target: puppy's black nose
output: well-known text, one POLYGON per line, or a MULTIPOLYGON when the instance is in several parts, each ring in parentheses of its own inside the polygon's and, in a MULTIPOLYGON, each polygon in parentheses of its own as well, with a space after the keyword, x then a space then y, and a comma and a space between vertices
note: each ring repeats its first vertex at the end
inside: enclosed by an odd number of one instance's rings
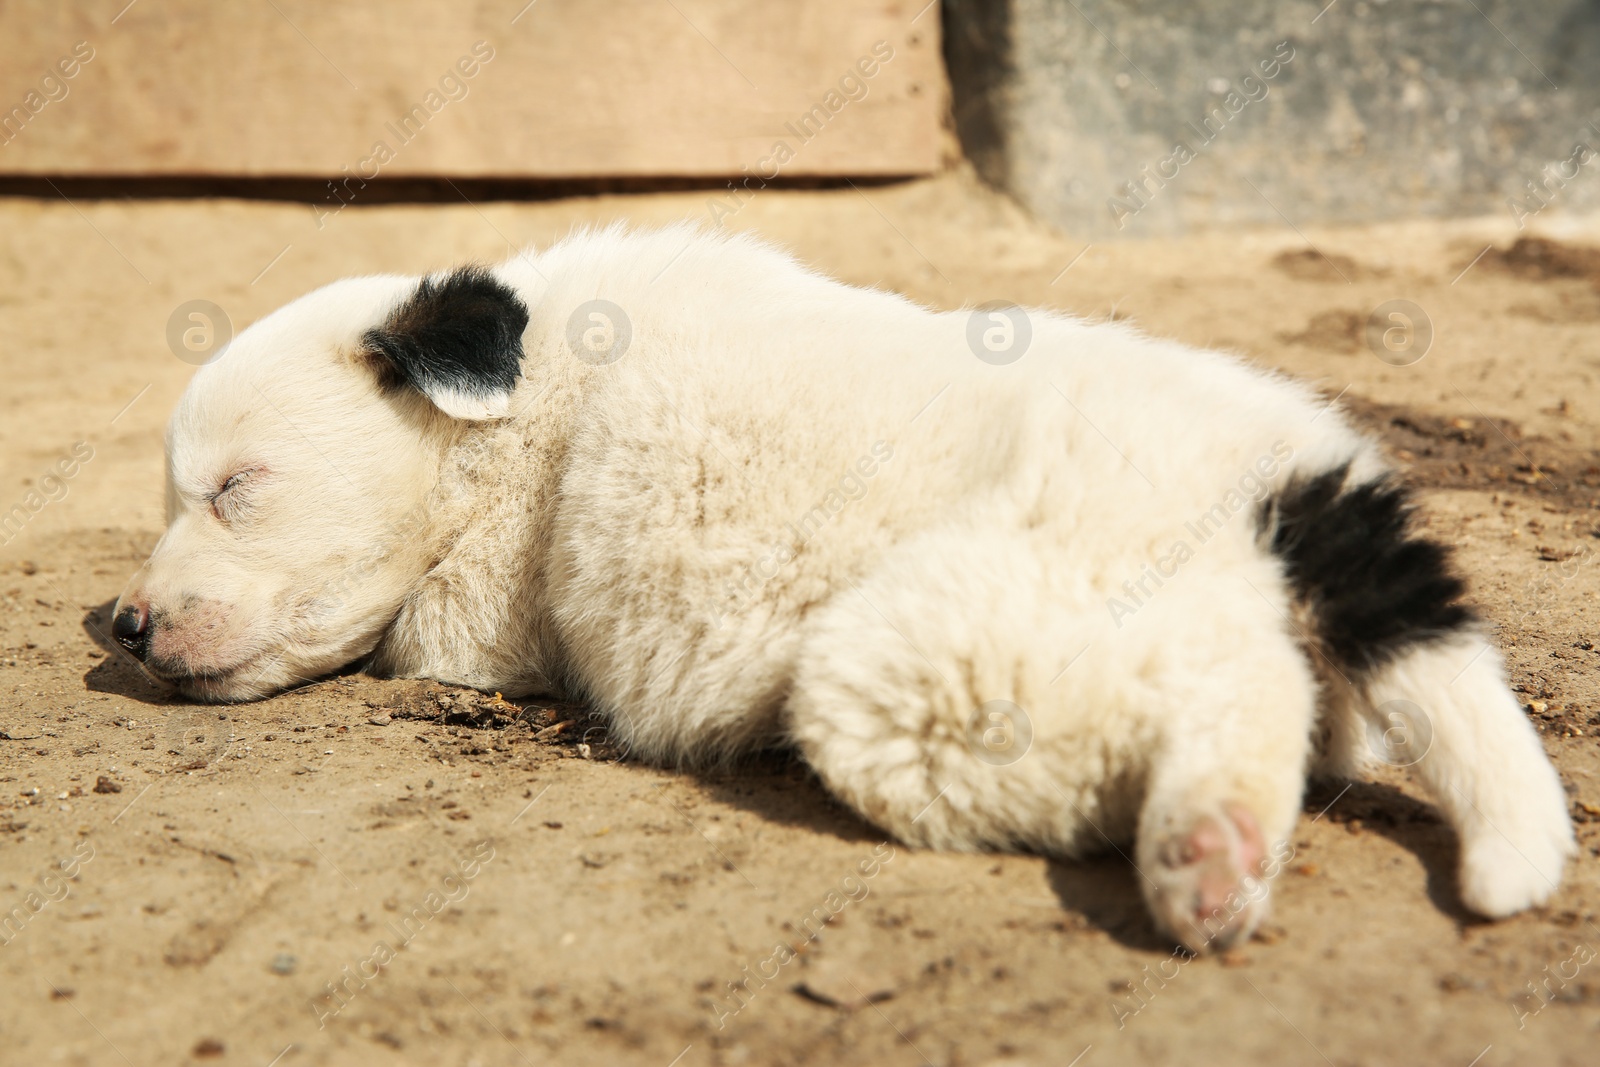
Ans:
POLYGON ((149 641, 148 612, 143 608, 129 606, 124 608, 114 616, 112 631, 115 640, 142 662, 147 656, 149 641))

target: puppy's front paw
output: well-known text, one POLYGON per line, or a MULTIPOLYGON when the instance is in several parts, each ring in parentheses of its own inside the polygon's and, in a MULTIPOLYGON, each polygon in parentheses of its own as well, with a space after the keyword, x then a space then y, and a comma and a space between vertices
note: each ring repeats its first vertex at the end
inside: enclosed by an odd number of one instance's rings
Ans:
POLYGON ((1544 834, 1522 834, 1514 841, 1492 827, 1484 827, 1463 843, 1460 873, 1460 890, 1463 903, 1474 912, 1489 918, 1502 918, 1547 901, 1559 886, 1566 860, 1575 850, 1571 828, 1563 811, 1559 826, 1553 823, 1544 834))
POLYGON ((1194 953, 1226 947, 1249 936, 1266 915, 1268 886, 1260 876, 1266 845, 1256 818, 1240 805, 1227 805, 1193 816, 1182 829, 1141 848, 1148 903, 1159 926, 1194 953))

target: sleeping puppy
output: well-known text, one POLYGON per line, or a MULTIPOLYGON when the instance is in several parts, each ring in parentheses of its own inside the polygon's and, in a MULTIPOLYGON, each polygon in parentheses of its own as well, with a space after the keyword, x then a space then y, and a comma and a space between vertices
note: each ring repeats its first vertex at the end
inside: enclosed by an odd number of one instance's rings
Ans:
POLYGON ((156 677, 201 701, 253 700, 364 658, 373 672, 592 703, 632 753, 660 765, 707 765, 775 744, 795 744, 827 787, 867 819, 907 843, 950 849, 1023 849, 1071 857, 1130 841, 1146 898, 1159 927, 1194 951, 1230 944, 1260 923, 1311 773, 1356 777, 1376 759, 1414 768, 1461 837, 1460 895, 1474 912, 1502 917, 1548 899, 1575 847, 1562 787, 1439 547, 1409 529, 1407 500, 1373 445, 1307 389, 1221 355, 1055 314, 1006 308, 936 313, 893 294, 840 285, 754 240, 679 229, 589 232, 494 268, 340 280, 258 321, 194 377, 167 431, 167 531, 117 603, 113 635, 156 677))

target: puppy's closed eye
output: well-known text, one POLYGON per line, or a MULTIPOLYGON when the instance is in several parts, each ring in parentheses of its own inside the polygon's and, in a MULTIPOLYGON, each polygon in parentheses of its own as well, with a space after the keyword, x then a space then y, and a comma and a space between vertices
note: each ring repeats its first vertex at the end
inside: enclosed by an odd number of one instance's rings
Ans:
POLYGON ((245 517, 249 512, 251 483, 261 472, 259 468, 245 468, 232 473, 210 498, 210 506, 214 515, 223 523, 233 523, 245 517))

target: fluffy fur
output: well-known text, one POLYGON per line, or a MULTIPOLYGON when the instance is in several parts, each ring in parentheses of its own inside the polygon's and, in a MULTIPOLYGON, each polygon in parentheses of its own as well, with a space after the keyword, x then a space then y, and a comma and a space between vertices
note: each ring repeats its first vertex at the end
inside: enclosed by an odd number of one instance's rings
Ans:
POLYGON ((557 692, 593 702, 633 754, 663 765, 697 765, 792 741, 836 795, 902 841, 949 849, 1023 848, 1070 856, 1131 841, 1153 915, 1167 932, 1197 950, 1247 934, 1259 920, 1314 757, 1336 773, 1360 774, 1391 699, 1423 708, 1430 739, 1399 742, 1461 835, 1463 900, 1494 917, 1546 900, 1574 846, 1561 784, 1503 680, 1500 659, 1459 608, 1441 551, 1409 535, 1377 450, 1307 389, 1218 354, 1037 310, 1024 358, 995 366, 968 347, 969 312, 936 313, 893 294, 839 285, 754 240, 679 229, 590 232, 475 274, 349 279, 315 292, 255 324, 193 379, 168 432, 170 528, 120 602, 155 674, 206 700, 252 699, 368 655, 374 670, 526 695, 557 692), (623 309, 628 347, 612 362, 581 358, 569 339, 598 299, 623 309), (520 379, 506 375, 507 292, 526 309, 520 379), (429 353, 413 389, 386 389, 378 361, 429 353), (479 295, 476 327, 440 323, 453 285, 479 295))

